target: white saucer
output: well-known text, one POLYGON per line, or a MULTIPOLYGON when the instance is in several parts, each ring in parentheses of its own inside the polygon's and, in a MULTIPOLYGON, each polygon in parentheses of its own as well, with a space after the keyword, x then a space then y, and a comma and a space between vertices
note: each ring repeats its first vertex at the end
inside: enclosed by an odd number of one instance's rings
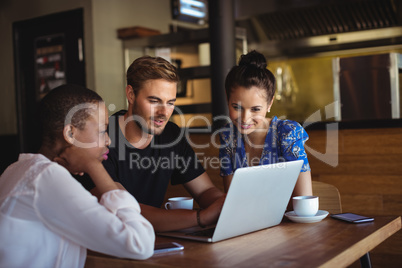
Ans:
POLYGON ((303 223, 313 223, 318 222, 325 218, 329 213, 328 211, 322 210, 318 210, 317 214, 314 216, 298 216, 294 211, 286 212, 285 215, 287 218, 294 222, 303 223))

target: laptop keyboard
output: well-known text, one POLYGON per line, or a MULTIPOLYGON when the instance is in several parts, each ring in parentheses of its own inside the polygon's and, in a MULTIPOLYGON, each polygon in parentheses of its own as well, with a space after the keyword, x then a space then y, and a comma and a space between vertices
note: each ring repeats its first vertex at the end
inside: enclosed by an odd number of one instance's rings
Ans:
POLYGON ((212 237, 213 234, 215 230, 215 228, 208 228, 210 229, 206 229, 190 233, 185 234, 188 235, 195 236, 208 237, 212 237))

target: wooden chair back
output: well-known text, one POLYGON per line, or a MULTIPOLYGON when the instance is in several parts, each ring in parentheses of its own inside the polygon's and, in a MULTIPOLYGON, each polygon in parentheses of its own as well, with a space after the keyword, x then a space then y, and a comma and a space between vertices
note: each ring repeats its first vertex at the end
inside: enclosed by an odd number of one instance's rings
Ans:
POLYGON ((319 198, 319 209, 321 210, 325 210, 332 214, 341 213, 342 211, 341 200, 340 196, 339 191, 336 187, 330 184, 325 183, 316 181, 312 181, 312 185, 313 195, 318 196, 319 198))

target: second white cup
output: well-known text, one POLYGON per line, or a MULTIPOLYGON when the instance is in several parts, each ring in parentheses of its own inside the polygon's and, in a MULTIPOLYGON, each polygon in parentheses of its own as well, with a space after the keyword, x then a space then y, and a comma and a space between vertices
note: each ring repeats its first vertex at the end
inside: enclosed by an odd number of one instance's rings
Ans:
POLYGON ((189 197, 173 197, 168 199, 168 202, 165 203, 165 207, 167 210, 174 209, 185 209, 192 210, 193 208, 193 198, 189 197))
POLYGON ((317 214, 319 206, 319 200, 318 196, 294 196, 292 200, 294 212, 299 216, 304 216, 302 217, 310 216, 314 216, 317 214))

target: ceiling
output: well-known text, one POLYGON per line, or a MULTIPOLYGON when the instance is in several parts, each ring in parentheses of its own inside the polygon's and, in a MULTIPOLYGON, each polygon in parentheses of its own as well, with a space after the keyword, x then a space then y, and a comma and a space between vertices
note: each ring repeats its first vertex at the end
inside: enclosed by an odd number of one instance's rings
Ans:
POLYGON ((247 40, 252 47, 269 50, 271 54, 307 53, 313 46, 315 51, 341 49, 356 46, 372 46, 396 44, 402 44, 402 0, 264 0, 235 0, 236 26, 245 28, 247 32, 247 40))

